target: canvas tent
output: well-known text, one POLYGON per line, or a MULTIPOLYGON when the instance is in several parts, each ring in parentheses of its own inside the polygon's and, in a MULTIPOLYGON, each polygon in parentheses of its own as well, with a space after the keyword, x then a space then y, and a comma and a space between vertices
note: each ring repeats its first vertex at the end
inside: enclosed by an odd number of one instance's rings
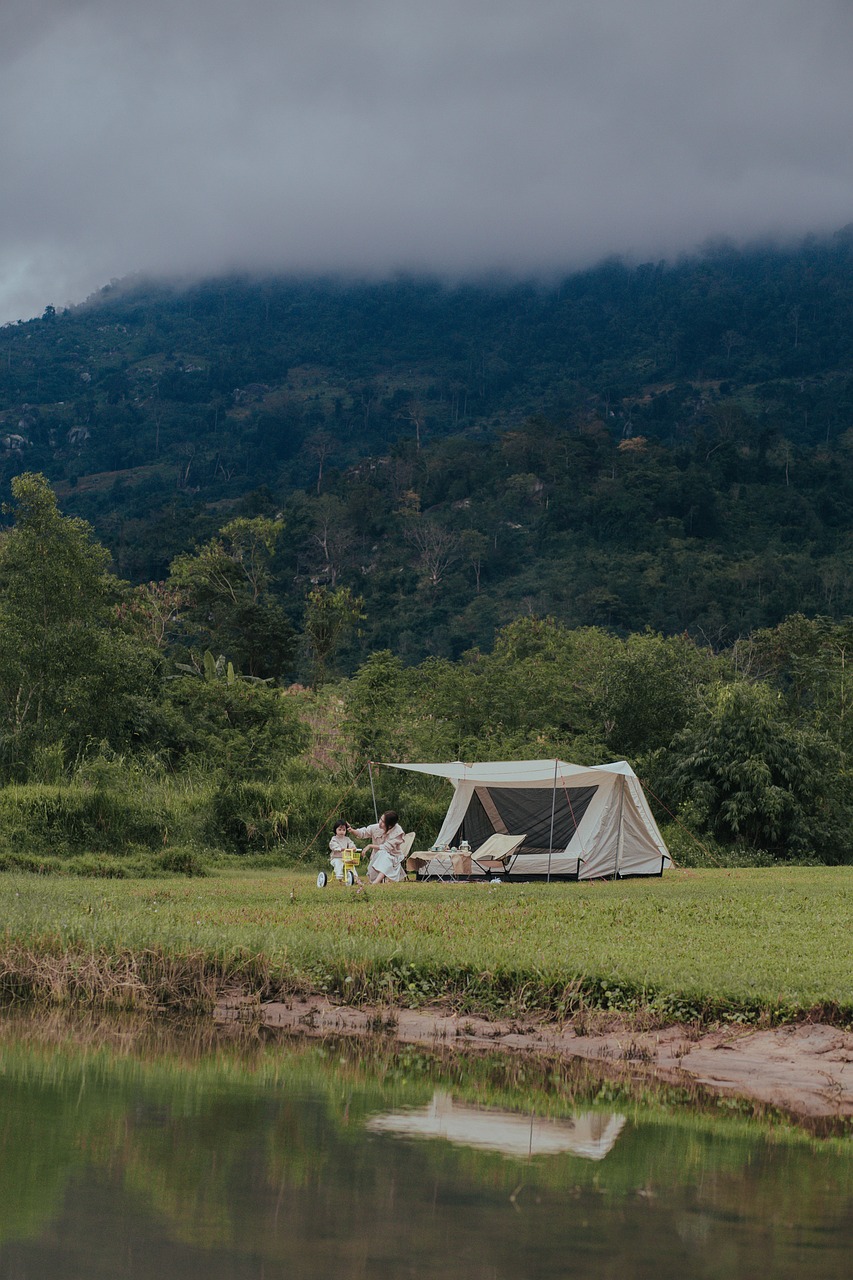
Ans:
POLYGON ((557 760, 503 762, 393 764, 394 768, 447 778, 454 787, 454 795, 434 844, 453 847, 466 838, 474 849, 493 833, 526 834, 526 839, 507 864, 508 876, 568 876, 583 879, 623 876, 660 875, 672 862, 635 773, 625 761, 590 768, 557 760))

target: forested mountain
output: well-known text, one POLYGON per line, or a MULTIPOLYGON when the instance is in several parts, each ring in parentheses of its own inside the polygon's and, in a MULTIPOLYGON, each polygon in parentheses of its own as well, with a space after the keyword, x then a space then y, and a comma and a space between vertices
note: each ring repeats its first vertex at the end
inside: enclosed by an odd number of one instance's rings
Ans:
MULTIPOLYGON (((684 263, 631 266, 614 262, 546 284, 222 280, 179 288, 134 281, 113 285, 81 307, 0 329, 0 479, 12 500, 0 541, 0 800, 6 844, 0 866, 60 867, 73 854, 86 874, 202 869, 209 850, 303 855, 346 784, 355 810, 369 813, 364 759, 561 757, 594 763, 624 756, 634 763, 677 841, 686 827, 703 834, 704 858, 853 860, 853 720, 848 689, 853 594, 853 233, 785 252, 721 249, 684 263)), ((434 828, 441 802, 430 790, 382 778, 385 803, 404 803, 413 827, 434 828)))
POLYGON ((375 648, 390 647, 408 662, 492 645, 496 629, 519 614, 552 615, 567 625, 601 625, 623 634, 648 626, 725 645, 752 628, 773 625, 794 610, 837 617, 853 612, 850 535, 853 530, 853 232, 787 250, 717 248, 694 260, 633 266, 613 261, 550 283, 449 284, 415 278, 373 283, 326 280, 219 280, 180 288, 133 281, 114 284, 80 307, 0 329, 0 479, 40 470, 55 484, 63 511, 90 519, 124 579, 166 581, 196 605, 185 634, 263 675, 302 675, 295 638, 309 613, 346 670, 375 648), (220 559, 249 568, 237 607, 218 609, 199 584, 220 559), (361 625, 336 634, 326 606, 333 596, 361 625))

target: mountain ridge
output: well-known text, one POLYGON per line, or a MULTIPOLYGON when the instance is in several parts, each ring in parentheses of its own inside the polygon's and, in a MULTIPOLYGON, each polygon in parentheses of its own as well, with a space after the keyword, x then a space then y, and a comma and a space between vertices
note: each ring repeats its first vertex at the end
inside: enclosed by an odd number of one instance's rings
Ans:
POLYGON ((520 612, 553 614, 569 624, 686 631, 723 644, 743 629, 772 624, 794 609, 837 616, 852 611, 850 424, 853 417, 853 239, 843 234, 788 250, 718 250, 706 257, 632 266, 612 260, 552 283, 453 284, 407 277, 383 282, 223 278, 177 289, 144 281, 110 286, 81 306, 0 330, 0 481, 24 470, 42 470, 56 486, 65 510, 88 518, 113 555, 119 574, 134 581, 165 578, 173 558, 212 537, 230 515, 281 515, 286 529, 276 559, 275 592, 295 621, 311 588, 346 585, 365 599, 368 619, 352 660, 377 645, 399 645, 410 660, 489 644, 495 628, 520 612))

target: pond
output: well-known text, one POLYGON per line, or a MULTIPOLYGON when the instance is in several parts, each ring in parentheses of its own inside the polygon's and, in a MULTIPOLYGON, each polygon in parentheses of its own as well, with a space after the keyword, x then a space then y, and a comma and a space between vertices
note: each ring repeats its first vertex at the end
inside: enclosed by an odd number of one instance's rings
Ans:
POLYGON ((758 1116, 736 1104, 687 1099, 673 1090, 624 1085, 583 1064, 534 1063, 526 1059, 437 1057, 386 1046, 382 1041, 296 1042, 251 1029, 225 1031, 200 1023, 178 1028, 152 1023, 6 1015, 0 1024, 0 1277, 17 1280, 76 1277, 243 1278, 465 1277, 470 1280, 564 1277, 794 1277, 847 1278, 853 1246, 853 1163, 850 1137, 813 1137, 775 1115, 758 1116))

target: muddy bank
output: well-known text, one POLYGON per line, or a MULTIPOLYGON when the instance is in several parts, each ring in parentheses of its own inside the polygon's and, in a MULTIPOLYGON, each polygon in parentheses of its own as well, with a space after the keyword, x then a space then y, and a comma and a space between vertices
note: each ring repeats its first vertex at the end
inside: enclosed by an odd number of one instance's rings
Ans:
POLYGON ((268 1026, 312 1036, 385 1034, 399 1043, 438 1049, 500 1050, 515 1054, 542 1054, 559 1058, 581 1058, 605 1064, 617 1070, 682 1085, 699 1085, 715 1093, 739 1096, 780 1109, 805 1120, 853 1118, 853 1033, 822 1024, 794 1024, 767 1030, 731 1026, 701 1031, 681 1024, 651 1031, 637 1031, 620 1019, 602 1017, 598 1026, 581 1034, 571 1023, 561 1026, 534 1020, 495 1021, 435 1009, 361 1008, 333 1005, 323 997, 295 998, 289 1002, 252 1003, 237 993, 220 1001, 214 1014, 218 1022, 238 1021, 250 1016, 268 1026))

